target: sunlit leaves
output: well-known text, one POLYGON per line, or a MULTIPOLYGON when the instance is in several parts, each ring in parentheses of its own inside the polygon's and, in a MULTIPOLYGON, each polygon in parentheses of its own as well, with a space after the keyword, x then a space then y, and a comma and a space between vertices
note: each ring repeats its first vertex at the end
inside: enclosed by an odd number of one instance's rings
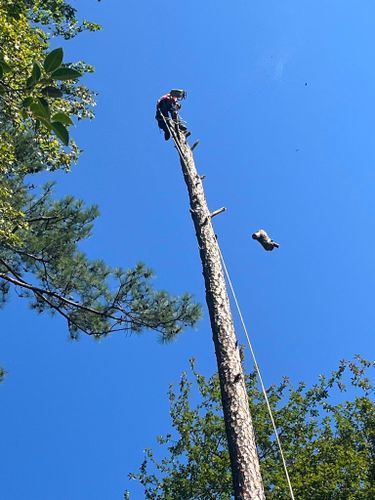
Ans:
MULTIPOLYGON (((69 80, 77 80, 82 74, 78 70, 66 66, 62 66, 63 56, 63 48, 57 48, 48 53, 43 62, 43 66, 37 61, 33 63, 31 75, 26 82, 27 89, 32 90, 37 94, 39 92, 43 97, 33 97, 29 96, 22 100, 22 108, 29 108, 31 115, 36 121, 37 126, 41 123, 49 130, 54 132, 56 136, 65 146, 69 146, 69 132, 67 127, 73 124, 72 120, 66 112, 59 112, 55 113, 51 121, 51 115, 50 108, 47 98, 60 99, 64 97, 62 90, 52 85, 37 87, 38 83, 45 85, 45 83, 52 83, 53 79, 62 81, 69 80), (45 74, 41 73, 43 68, 45 74)), ((26 117, 24 110, 21 116, 26 117)))
POLYGON ((34 62, 32 70, 32 75, 31 75, 33 82, 34 85, 40 80, 41 76, 41 68, 38 62, 34 62))
POLYGON ((33 115, 36 119, 43 119, 49 121, 50 118, 49 107, 39 99, 38 100, 34 100, 29 106, 31 111, 33 115))
POLYGON ((10 71, 11 71, 11 69, 10 65, 5 62, 3 54, 0 51, 0 78, 1 80, 4 76, 4 74, 10 71))
POLYGON ((43 64, 44 68, 47 73, 51 73, 58 69, 61 65, 63 60, 63 49, 61 48, 57 48, 49 53, 46 57, 43 64))
POLYGON ((21 105, 24 107, 30 107, 30 106, 33 102, 33 98, 29 96, 30 97, 27 97, 23 100, 21 105))
POLYGON ((51 126, 56 135, 63 143, 66 147, 69 143, 69 135, 68 131, 64 125, 60 122, 56 121, 52 122, 51 121, 51 126))
POLYGON ((51 121, 54 122, 59 122, 65 125, 73 125, 73 123, 71 119, 67 114, 59 112, 52 116, 51 121))
POLYGON ((59 89, 55 87, 51 86, 47 86, 43 88, 42 89, 41 91, 44 96, 45 96, 53 98, 59 98, 63 97, 63 92, 59 89))
POLYGON ((68 114, 60 112, 56 113, 51 117, 49 102, 42 98, 32 99, 29 98, 23 101, 23 106, 29 108, 34 118, 42 123, 49 130, 53 130, 56 135, 62 142, 65 146, 69 146, 69 133, 66 127, 74 124, 68 114))
POLYGON ((55 80, 75 80, 82 76, 80 72, 72 68, 66 67, 60 67, 51 74, 51 77, 55 80))
POLYGON ((11 66, 4 61, 5 60, 0 60, 0 66, 3 76, 6 73, 11 71, 11 66))
MULTIPOLYGON (((82 111, 88 106, 81 101, 80 93, 87 102, 86 95, 91 93, 84 87, 79 88, 73 83, 67 82, 62 91, 60 82, 52 79, 50 73, 56 70, 62 65, 64 51, 60 48, 48 52, 47 35, 28 20, 25 14, 26 4, 19 0, 16 16, 12 9, 8 9, 9 3, 0 2, 0 182, 0 242, 19 243, 20 234, 14 227, 23 227, 22 216, 22 205, 15 192, 20 192, 20 181, 25 174, 44 170, 69 169, 78 156, 78 147, 69 139, 68 128, 73 122, 72 117, 78 113, 82 117, 82 111), (18 190, 12 187, 13 177, 18 190)), ((27 6, 33 6, 37 9, 40 3, 27 2, 27 6)))
MULTIPOLYGON (((86 70, 85 65, 78 63, 72 66, 63 62, 64 56, 63 49, 60 47, 46 53, 43 33, 28 24, 23 16, 13 16, 0 20, 0 28, 2 23, 6 25, 6 29, 0 30, 0 93, 6 96, 4 103, 13 114, 13 122, 19 122, 20 127, 25 127, 30 119, 34 120, 34 129, 38 134, 53 133, 61 142, 63 146, 72 146, 69 136, 69 126, 73 124, 72 116, 76 115, 80 118, 91 117, 93 112, 89 109, 93 104, 92 94, 83 86, 77 86, 76 82, 86 70), (55 115, 52 126, 50 118, 51 113, 55 115), (24 73, 26 66, 30 67, 28 73, 24 73), (3 42, 1 32, 6 36, 3 42), (62 118, 60 122, 59 112, 62 118), (17 105, 19 109, 17 114, 17 105)), ((88 71, 92 70, 87 66, 88 71)))
MULTIPOLYGON (((285 378, 279 385, 270 387, 267 392, 283 448, 295 496, 300 500, 365 500, 375 498, 375 419, 374 386, 369 382, 368 371, 375 368, 375 364, 358 357, 352 362, 341 361, 339 368, 328 377, 321 377, 317 383, 309 388, 302 382, 296 388, 285 378), (351 399, 345 399, 344 394, 346 384, 350 386, 351 399)), ((145 458, 138 473, 128 475, 142 484, 145 498, 190 500, 211 499, 229 500, 233 498, 229 456, 226 443, 225 425, 222 415, 218 375, 207 378, 196 372, 192 362, 193 384, 184 373, 180 381, 178 391, 171 388, 169 394, 173 433, 158 439, 159 443, 165 446, 166 456, 159 462, 151 449, 145 450, 145 458)), ((262 393, 257 386, 255 373, 246 377, 246 382, 257 442, 257 448, 267 500, 287 500, 290 495, 285 475, 265 402, 262 393)))

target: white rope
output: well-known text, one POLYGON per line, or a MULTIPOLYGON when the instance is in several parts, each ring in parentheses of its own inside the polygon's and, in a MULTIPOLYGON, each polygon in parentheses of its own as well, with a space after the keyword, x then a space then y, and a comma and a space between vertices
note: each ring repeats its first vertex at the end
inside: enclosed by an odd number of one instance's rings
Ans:
POLYGON ((257 362, 247 329, 245 324, 233 285, 222 253, 218 242, 218 247, 222 262, 224 270, 232 295, 240 318, 243 329, 245 333, 254 364, 261 386, 268 410, 275 436, 278 446, 282 461, 292 500, 295 500, 294 494, 282 448, 281 443, 271 408, 259 366, 257 362))
MULTIPOLYGON (((176 147, 179 152, 180 156, 184 163, 185 163, 185 158, 178 140, 172 127, 170 127, 168 122, 165 116, 160 112, 164 122, 174 142, 176 147)), ((175 123, 178 125, 178 122, 175 123)))

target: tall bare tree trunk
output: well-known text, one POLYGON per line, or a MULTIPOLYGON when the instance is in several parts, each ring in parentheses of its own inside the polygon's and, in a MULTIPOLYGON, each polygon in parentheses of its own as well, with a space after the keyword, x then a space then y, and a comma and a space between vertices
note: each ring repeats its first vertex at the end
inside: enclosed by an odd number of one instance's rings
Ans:
POLYGON ((226 430, 230 456, 235 498, 239 500, 261 500, 265 499, 248 399, 241 362, 221 261, 217 240, 211 222, 211 214, 208 208, 201 177, 197 173, 192 152, 183 135, 173 136, 178 141, 180 160, 190 199, 190 210, 194 224, 202 263, 206 294, 217 360, 226 430))

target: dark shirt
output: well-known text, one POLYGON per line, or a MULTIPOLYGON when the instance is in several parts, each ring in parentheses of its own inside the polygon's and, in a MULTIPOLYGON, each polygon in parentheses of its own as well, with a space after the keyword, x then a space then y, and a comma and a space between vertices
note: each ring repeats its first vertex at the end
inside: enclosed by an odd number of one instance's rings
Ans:
POLYGON ((169 93, 159 98, 157 104, 156 115, 155 117, 158 121, 163 120, 162 115, 167 118, 167 117, 171 117, 173 120, 177 120, 178 116, 178 111, 180 106, 176 98, 172 97, 169 93))

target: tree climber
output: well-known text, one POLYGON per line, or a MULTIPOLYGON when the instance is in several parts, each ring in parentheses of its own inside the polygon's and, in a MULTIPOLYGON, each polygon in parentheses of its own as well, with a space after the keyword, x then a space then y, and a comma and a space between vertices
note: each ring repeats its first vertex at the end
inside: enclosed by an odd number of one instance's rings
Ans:
POLYGON ((156 111, 156 115, 155 117, 158 123, 159 128, 163 130, 165 140, 169 140, 171 135, 168 126, 171 128, 176 125, 178 130, 182 131, 187 136, 191 134, 181 122, 178 113, 181 106, 180 100, 186 98, 186 93, 184 90, 176 89, 172 89, 170 92, 160 97, 157 102, 156 111))

